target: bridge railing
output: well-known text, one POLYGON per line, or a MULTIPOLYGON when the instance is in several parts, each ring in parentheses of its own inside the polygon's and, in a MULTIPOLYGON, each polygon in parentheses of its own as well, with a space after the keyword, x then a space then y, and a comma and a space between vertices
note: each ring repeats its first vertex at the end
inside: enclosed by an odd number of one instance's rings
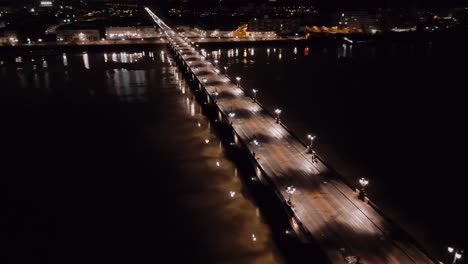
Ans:
MULTIPOLYGON (((295 219, 304 234, 314 241, 315 240, 311 233, 305 228, 300 219, 291 208, 287 202, 283 194, 278 190, 276 185, 272 182, 268 175, 255 157, 251 155, 250 157, 255 167, 259 169, 261 174, 263 174, 264 178, 270 186, 273 186, 275 194, 278 196, 289 215, 295 219)), ((403 229, 394 221, 389 217, 372 202, 368 199, 368 204, 392 226, 398 229, 398 231, 408 239, 410 243, 414 244, 416 248, 422 252, 431 259, 435 263, 441 263, 433 256, 415 239, 408 232, 403 229)), ((326 163, 322 157, 318 156, 319 159, 332 174, 340 178, 340 180, 346 184, 349 188, 355 192, 357 188, 348 182, 348 180, 335 170, 333 167, 326 163)), ((296 140, 307 149, 307 144, 282 122, 280 122, 281 126, 296 140)), ((165 31, 163 27, 165 27, 173 33, 172 29, 167 26, 163 21, 156 17, 159 21, 159 23, 155 21, 164 31, 167 37, 170 38, 170 34, 165 31)), ((257 100, 254 102, 269 115, 274 119, 274 114, 265 107, 257 100)), ((233 131, 240 140, 242 144, 246 149, 250 150, 247 144, 234 128, 232 128, 233 131)), ((239 87, 247 97, 253 98, 240 84, 239 87)), ((228 120, 226 113, 220 109, 218 105, 216 104, 218 110, 225 119, 228 120)), ((202 84, 202 82, 189 66, 189 68, 199 84, 202 84)), ((228 74, 222 74, 234 84, 236 83, 228 74)), ((180 52, 175 49, 185 63, 185 65, 189 65, 186 61, 180 52)), ((210 66, 219 70, 219 75, 222 71, 216 66, 210 62, 210 66)), ((204 85, 201 85, 209 97, 211 97, 204 85)), ((195 49, 196 53, 200 55, 200 53, 195 49)), ((214 101, 213 98, 210 99, 214 101)))

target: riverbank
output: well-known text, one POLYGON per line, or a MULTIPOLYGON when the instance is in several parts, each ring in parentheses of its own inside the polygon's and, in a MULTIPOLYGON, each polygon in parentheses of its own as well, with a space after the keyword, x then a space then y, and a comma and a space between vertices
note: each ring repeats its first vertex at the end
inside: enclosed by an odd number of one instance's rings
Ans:
MULTIPOLYGON (((0 46, 0 54, 5 53, 7 54, 12 52, 20 54, 25 52, 42 51, 48 51, 46 50, 65 52, 87 51, 124 50, 132 50, 157 46, 162 46, 167 45, 167 41, 164 39, 155 39, 151 40, 118 40, 112 41, 106 40, 82 43, 67 43, 47 42, 28 45, 20 45, 10 46, 8 45, 0 46)), ((212 43, 217 45, 230 44, 228 45, 237 44, 241 45, 244 44, 264 44, 273 43, 277 44, 282 43, 288 44, 296 42, 300 43, 306 41, 306 38, 302 37, 289 37, 287 38, 263 39, 241 38, 191 38, 192 42, 208 45, 212 43)))

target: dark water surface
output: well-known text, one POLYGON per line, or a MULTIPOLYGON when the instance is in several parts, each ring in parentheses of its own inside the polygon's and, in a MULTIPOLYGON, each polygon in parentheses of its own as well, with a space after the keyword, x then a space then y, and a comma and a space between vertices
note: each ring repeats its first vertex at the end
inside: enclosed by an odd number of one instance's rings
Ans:
POLYGON ((269 227, 265 224, 262 214, 240 180, 236 167, 224 155, 223 150, 185 84, 170 65, 165 48, 157 48, 153 50, 101 53, 50 53, 18 56, 5 55, 0 56, 1 110, 2 187, 7 203, 2 206, 2 247, 7 253, 7 263, 283 263, 283 259, 278 252, 269 227))
MULTIPOLYGON (((1 110, 2 118, 2 180, 8 202, 5 207, 7 240, 1 240, 9 250, 11 263, 36 262, 159 262, 168 256, 173 262, 234 263, 272 263, 283 262, 262 215, 240 181, 235 166, 223 157, 223 152, 185 84, 176 78, 163 49, 95 53, 49 53, 18 56, 0 55, 1 110)), ((319 154, 352 182, 363 176, 370 179, 368 193, 373 200, 446 262, 445 247, 450 244, 467 249, 465 203, 466 113, 465 81, 467 56, 463 43, 438 41, 394 42, 373 45, 335 46, 315 44, 292 46, 205 46, 211 59, 217 59, 221 69, 227 65, 230 77, 241 76, 245 89, 259 89, 258 99, 268 108, 282 107, 283 122, 305 140, 308 133, 317 134, 316 148, 319 154)))
POLYGON ((325 45, 314 43, 292 46, 281 45, 271 46, 238 45, 234 46, 204 45, 210 60, 217 60, 220 68, 228 67, 228 74, 234 77, 240 75, 242 84, 246 90, 257 89, 259 101, 272 111, 276 106, 283 110, 283 122, 306 141, 308 132, 317 135, 316 147, 320 155, 354 184, 361 176, 370 179, 368 190, 370 197, 388 213, 390 217, 399 221, 421 241, 446 262, 446 245, 455 245, 466 249, 468 244, 466 207, 465 152, 467 145, 465 124, 467 111, 466 96, 466 65, 468 57, 464 42, 439 39, 432 41, 400 41, 363 45, 325 45))

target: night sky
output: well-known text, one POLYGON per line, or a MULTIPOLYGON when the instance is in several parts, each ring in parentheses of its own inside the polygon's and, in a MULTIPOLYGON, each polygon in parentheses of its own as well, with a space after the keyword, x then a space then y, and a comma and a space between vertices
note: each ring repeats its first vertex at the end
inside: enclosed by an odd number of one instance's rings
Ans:
MULTIPOLYGON (((276 3, 286 3, 290 4, 301 3, 312 4, 322 8, 331 9, 355 8, 376 7, 452 7, 468 6, 468 0, 351 0, 353 1, 347 0, 276 0, 276 3)), ((181 0, 123 0, 119 2, 139 2, 147 4, 162 4, 182 2, 181 0)), ((263 3, 270 2, 267 0, 222 0, 223 3, 238 5, 245 3, 263 3)), ((221 0, 183 0, 193 4, 207 6, 213 6, 213 3, 219 4, 221 0)), ((27 0, 20 1, 16 0, 0 0, 0 4, 18 4, 21 2, 27 2, 31 3, 37 1, 27 0)), ((87 0, 87 2, 105 2, 109 0, 87 0)), ((111 1, 115 3, 120 1, 111 1)), ((72 0, 69 2, 77 2, 72 0)))
MULTIPOLYGON (((468 0, 350 0, 280 0, 276 0, 276 3, 288 3, 292 4, 297 3, 304 3, 316 5, 318 7, 334 9, 369 7, 445 7, 468 6, 468 0)), ((233 4, 250 3, 264 3, 270 1, 264 0, 221 0, 225 3, 233 4)), ((196 3, 198 5, 212 5, 212 3, 219 3, 219 0, 188 0, 188 2, 196 3)), ((152 3, 165 2, 180 2, 180 0, 147 0, 146 2, 152 3)))
MULTIPOLYGON (((277 3, 304 3, 313 4, 319 7, 330 8, 335 8, 339 9, 343 8, 364 7, 396 7, 400 6, 405 7, 441 7, 464 6, 468 6, 468 0, 276 0, 277 3)), ((264 0, 258 0, 254 1, 250 0, 222 0, 223 2, 228 3, 240 4, 241 3, 264 3, 270 1, 264 0)), ((219 0, 188 0, 189 2, 193 2, 198 4, 219 3, 219 0)), ((169 0, 148 0, 147 2, 155 3, 158 2, 165 2, 169 0)), ((168 2, 178 2, 173 0, 168 2)))

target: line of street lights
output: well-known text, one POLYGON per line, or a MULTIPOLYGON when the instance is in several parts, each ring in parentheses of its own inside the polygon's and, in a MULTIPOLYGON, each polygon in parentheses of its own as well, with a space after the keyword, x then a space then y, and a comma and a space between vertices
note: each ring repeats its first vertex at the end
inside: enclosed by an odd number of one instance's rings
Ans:
MULTIPOLYGON (((365 189, 369 182, 370 181, 363 177, 359 179, 360 188, 358 198, 364 201, 366 196, 366 191, 365 189)), ((448 252, 453 255, 452 264, 456 264, 456 262, 462 258, 464 251, 453 247, 448 247, 448 252)), ((310 134, 308 134, 307 137, 310 141, 310 143, 307 147, 308 152, 312 154, 312 162, 317 162, 317 156, 313 148, 313 143, 316 138, 317 137, 310 134)), ((288 197, 287 201, 288 205, 292 206, 292 195, 296 192, 296 188, 292 185, 287 187, 286 192, 288 193, 288 197)), ((275 117, 276 123, 281 123, 280 114, 283 112, 280 108, 275 109, 276 119, 275 117)), ((235 113, 231 111, 228 115, 231 125, 232 125, 235 113)), ((258 91, 257 89, 252 89, 253 95, 252 99, 256 103, 256 98, 258 91)), ((237 85, 239 88, 241 77, 236 77, 237 85)), ((255 139, 251 142, 258 147, 259 142, 255 139)), ((213 94, 214 96, 215 102, 218 95, 218 93, 216 90, 213 94)), ((206 78, 202 80, 205 86, 207 81, 207 80, 206 78)), ((224 68, 226 75, 228 67, 225 66, 224 68)), ((206 139, 206 144, 210 140, 206 139)), ((192 46, 195 42, 191 42, 192 46)), ((198 47, 198 43, 194 46, 198 47)), ((196 72, 199 69, 195 68, 196 72)), ((179 49, 178 45, 175 46, 179 49)), ((186 58, 186 55, 182 56, 186 58)), ((188 41, 187 37, 185 40, 188 41)), ((188 63, 191 64, 191 62, 188 63)))
MULTIPOLYGON (((448 252, 453 255, 452 264, 456 264, 457 260, 460 260, 463 256, 464 251, 462 250, 451 247, 448 247, 448 252)), ((310 141, 310 143, 307 147, 308 153, 312 153, 312 161, 313 163, 317 162, 317 155, 313 149, 313 143, 316 138, 317 137, 310 134, 308 134, 307 137, 310 141)), ((366 191, 365 189, 369 182, 366 178, 360 178, 359 183, 361 186, 359 193, 358 198, 364 201, 366 196, 366 191)), ((287 187, 286 192, 288 193, 288 197, 287 201, 288 205, 292 206, 292 195, 296 192, 296 188, 292 185, 287 187)), ((282 110, 278 108, 275 109, 276 119, 275 117, 276 123, 281 123, 280 117, 282 110)), ((231 111, 228 115, 231 125, 233 124, 233 120, 235 116, 235 113, 231 111)), ((252 89, 253 95, 252 99, 256 103, 256 98, 258 91, 257 89, 252 89)), ((237 87, 241 87, 240 86, 241 77, 236 77, 237 87)), ((215 102, 218 95, 217 90, 213 93, 215 102)), ((251 142, 258 147, 259 142, 255 139, 251 142)), ((207 79, 203 79, 204 86, 206 85, 207 79)), ((226 75, 228 67, 225 66, 224 68, 226 75)), ((198 47, 198 43, 196 46, 198 47)))
POLYGON ((448 247, 448 251, 449 253, 454 255, 453 259, 452 264, 455 264, 457 261, 458 260, 462 258, 464 251, 459 249, 457 249, 453 247, 448 247))
MULTIPOLYGON (((311 141, 307 147, 308 153, 312 154, 312 162, 315 163, 318 161, 318 157, 316 153, 313 149, 313 143, 316 138, 317 137, 308 133, 307 138, 311 141)), ((358 197, 362 200, 365 200, 366 194, 365 188, 369 183, 368 179, 362 178, 358 180, 361 186, 358 197)), ((282 111, 279 107, 273 111, 276 113, 275 120, 277 124, 281 123, 281 115, 282 111)), ((287 189, 287 193, 289 194, 288 199, 288 204, 291 204, 291 196, 296 190, 294 187, 290 186, 287 189)), ((257 101, 257 97, 258 89, 252 89, 253 94, 252 99, 255 103, 257 101)), ((231 111, 228 115, 231 126, 233 124, 233 120, 235 116, 235 113, 231 111)), ((456 251, 454 257, 454 264, 457 259, 461 258, 462 250, 460 254, 459 251, 456 251)), ((241 87, 240 86, 241 77, 238 76, 235 78, 237 83, 237 87, 241 87)), ((219 93, 216 90, 213 94, 215 103, 219 93)), ((202 81, 206 87, 207 80, 205 77, 202 81)), ((224 66, 225 73, 227 74, 228 67, 224 66)), ((252 142, 256 145, 259 144, 257 140, 255 140, 252 142)), ((177 49, 180 46, 176 45, 177 49)), ((187 57, 184 54, 183 57, 187 57)), ((195 70, 198 71, 197 67, 195 70)), ((198 44, 195 46, 198 47, 198 44)))

